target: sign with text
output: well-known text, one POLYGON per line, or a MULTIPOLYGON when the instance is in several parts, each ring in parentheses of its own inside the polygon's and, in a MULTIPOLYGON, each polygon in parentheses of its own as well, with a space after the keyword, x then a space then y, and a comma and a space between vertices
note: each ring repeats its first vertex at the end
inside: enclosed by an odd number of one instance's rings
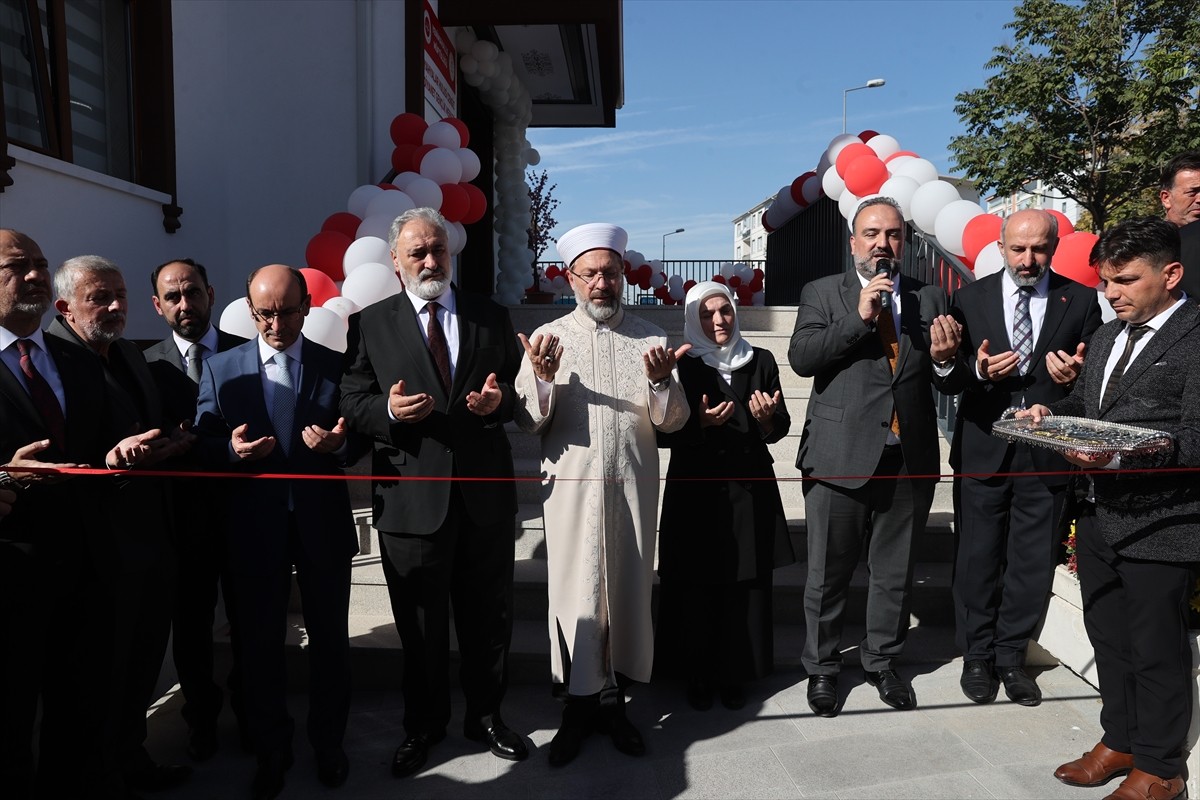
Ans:
POLYGON ((426 102, 437 115, 431 121, 456 115, 457 105, 457 63, 455 49, 444 29, 441 25, 429 0, 425 0, 423 20, 424 62, 424 93, 426 102))

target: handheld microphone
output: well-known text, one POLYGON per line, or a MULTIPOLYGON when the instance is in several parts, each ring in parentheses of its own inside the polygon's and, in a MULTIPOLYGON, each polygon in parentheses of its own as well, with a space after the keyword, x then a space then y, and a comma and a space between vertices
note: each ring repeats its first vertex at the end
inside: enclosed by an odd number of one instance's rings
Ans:
MULTIPOLYGON (((893 267, 892 259, 882 258, 877 262, 877 267, 876 276, 881 275, 891 276, 893 267)), ((879 296, 881 307, 884 311, 890 309, 892 297, 891 291, 880 291, 879 296)))

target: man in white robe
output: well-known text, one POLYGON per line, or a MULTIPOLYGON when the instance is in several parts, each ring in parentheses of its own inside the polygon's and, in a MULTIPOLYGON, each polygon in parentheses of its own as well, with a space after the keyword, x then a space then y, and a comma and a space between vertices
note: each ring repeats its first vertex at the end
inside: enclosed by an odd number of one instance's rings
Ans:
POLYGON ((659 489, 659 465, 655 429, 673 433, 685 424, 690 412, 673 367, 689 346, 672 352, 661 329, 624 311, 620 303, 623 289, 622 258, 628 235, 615 225, 591 223, 566 232, 557 243, 579 306, 570 314, 538 328, 530 339, 520 336, 527 352, 516 381, 515 420, 524 430, 542 435, 543 498, 548 568, 549 626, 553 680, 569 690, 562 726, 550 746, 550 764, 561 767, 577 756, 582 740, 593 730, 610 733, 617 750, 635 756, 645 752, 641 736, 624 715, 624 689, 629 683, 649 681, 653 655, 651 596, 659 489))

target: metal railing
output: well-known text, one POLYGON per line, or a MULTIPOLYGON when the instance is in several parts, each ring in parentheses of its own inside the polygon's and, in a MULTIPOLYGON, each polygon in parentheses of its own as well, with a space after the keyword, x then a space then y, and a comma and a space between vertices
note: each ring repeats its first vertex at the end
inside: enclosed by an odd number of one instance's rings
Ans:
MULTIPOLYGON (((670 260, 662 262, 664 271, 667 276, 678 274, 682 277, 685 283, 691 280, 699 282, 712 279, 714 275, 718 274, 722 265, 728 263, 744 263, 751 267, 765 270, 766 262, 762 260, 743 259, 739 261, 725 260, 670 260)), ((637 305, 655 305, 660 303, 653 290, 644 290, 626 280, 623 299, 626 304, 637 305)), ((547 267, 554 266, 563 269, 564 264, 560 261, 542 261, 537 264, 544 275, 547 267)), ((562 298, 556 299, 555 302, 566 302, 572 304, 576 301, 569 294, 562 298)))

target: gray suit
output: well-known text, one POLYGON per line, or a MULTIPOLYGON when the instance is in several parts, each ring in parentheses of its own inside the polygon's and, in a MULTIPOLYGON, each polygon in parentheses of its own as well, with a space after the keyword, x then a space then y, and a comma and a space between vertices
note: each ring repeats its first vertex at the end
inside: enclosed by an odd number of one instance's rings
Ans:
POLYGON ((861 554, 866 528, 871 527, 868 556, 872 574, 867 603, 867 633, 860 650, 863 667, 873 672, 888 668, 902 649, 908 626, 913 538, 924 528, 937 479, 894 476, 937 475, 940 465, 936 413, 930 384, 934 377, 929 350, 929 326, 934 317, 946 313, 948 301, 944 291, 904 276, 901 280, 899 351, 894 375, 877 330, 864 324, 856 311, 862 285, 854 272, 814 280, 804 287, 789 350, 789 363, 799 375, 815 378, 796 464, 803 474, 808 530, 809 573, 805 591, 806 641, 802 660, 809 674, 835 675, 839 671, 842 618, 850 579, 861 554), (893 408, 899 418, 900 445, 886 446, 893 408))

